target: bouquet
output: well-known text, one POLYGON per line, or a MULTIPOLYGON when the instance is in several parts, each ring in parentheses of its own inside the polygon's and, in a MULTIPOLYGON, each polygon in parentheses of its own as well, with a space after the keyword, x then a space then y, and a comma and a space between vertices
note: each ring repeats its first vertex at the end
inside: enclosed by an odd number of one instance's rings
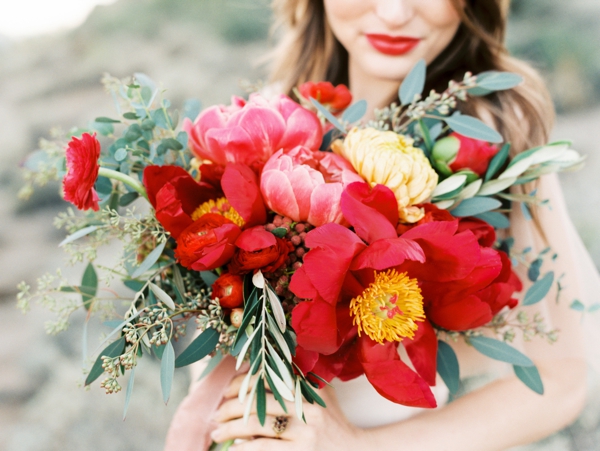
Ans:
POLYGON ((346 86, 307 82, 296 90, 297 102, 284 95, 268 99, 258 93, 201 111, 198 101, 187 101, 180 116, 151 79, 140 73, 127 82, 108 77, 103 81, 117 102, 118 118, 99 117, 85 129, 74 129, 63 142, 48 142, 25 162, 28 194, 34 184, 62 178, 64 198, 86 213, 61 213, 56 222, 70 233, 61 244, 76 261, 90 260, 79 284, 72 284, 59 274, 42 277, 36 292, 23 282, 18 300, 25 309, 31 298, 39 297, 59 314, 49 329, 53 334, 67 328, 69 317, 78 307, 99 315, 112 330, 106 334, 84 382, 87 386, 104 374, 101 384, 108 394, 121 391, 121 375, 130 374, 125 403, 127 409, 138 359, 152 354, 162 361, 160 378, 165 403, 169 398, 174 370, 211 356, 205 375, 227 357, 248 368, 239 399, 247 403, 246 416, 255 402, 258 417, 264 424, 266 389, 270 390, 285 410, 284 400, 295 402, 297 416, 303 419, 303 401, 325 405, 316 390, 336 377, 346 381, 364 374, 380 395, 396 403, 418 407, 436 407, 431 389, 438 373, 453 394, 459 389, 459 365, 451 344, 460 336, 485 356, 513 364, 516 375, 535 392, 544 393, 540 376, 532 361, 510 344, 519 328, 528 339, 538 335, 553 343, 557 332, 544 328, 543 319, 519 312, 516 294, 523 286, 513 271, 516 264, 526 264, 532 283, 520 305, 536 304, 561 280, 551 272, 541 273, 542 260, 553 256, 549 249, 533 257, 530 250, 515 251, 507 230, 509 209, 543 208, 544 201, 527 189, 540 175, 580 167, 583 158, 565 142, 553 143, 512 156, 498 133, 478 119, 459 113, 458 102, 517 86, 522 78, 512 73, 488 72, 451 82, 445 92, 424 94, 425 62, 418 62, 399 88, 399 102, 375 113, 375 120, 365 122, 366 102, 354 102, 346 86), (102 267, 94 263, 98 247, 115 239, 123 241, 122 257, 112 267, 102 267), (130 291, 125 310, 118 314, 124 298, 101 299, 101 278, 109 283, 117 276, 130 291), (177 356, 173 345, 191 325, 199 333, 177 356), (399 357, 398 347, 405 348, 410 364, 399 357))

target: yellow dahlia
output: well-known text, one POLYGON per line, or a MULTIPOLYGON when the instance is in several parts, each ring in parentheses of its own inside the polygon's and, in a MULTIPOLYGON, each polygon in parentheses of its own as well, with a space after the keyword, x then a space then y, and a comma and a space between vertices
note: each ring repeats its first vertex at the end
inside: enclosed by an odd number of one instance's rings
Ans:
POLYGON ((348 134, 344 142, 338 141, 332 146, 335 153, 342 155, 350 162, 358 173, 371 185, 381 184, 386 186, 392 190, 398 202, 400 221, 408 223, 416 222, 423 217, 424 213, 421 208, 414 206, 425 201, 430 197, 438 182, 438 175, 431 166, 429 161, 420 149, 413 147, 413 140, 406 136, 390 131, 382 131, 372 128, 359 129, 354 127, 348 134))

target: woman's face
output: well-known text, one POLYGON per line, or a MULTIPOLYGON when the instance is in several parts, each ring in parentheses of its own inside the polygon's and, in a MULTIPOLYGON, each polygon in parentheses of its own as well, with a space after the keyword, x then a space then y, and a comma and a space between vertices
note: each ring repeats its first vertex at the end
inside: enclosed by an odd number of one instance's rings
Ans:
POLYGON ((334 34, 350 55, 350 74, 362 77, 401 81, 419 59, 425 59, 428 64, 435 59, 452 40, 461 22, 460 16, 453 6, 450 0, 323 0, 328 21, 334 34))

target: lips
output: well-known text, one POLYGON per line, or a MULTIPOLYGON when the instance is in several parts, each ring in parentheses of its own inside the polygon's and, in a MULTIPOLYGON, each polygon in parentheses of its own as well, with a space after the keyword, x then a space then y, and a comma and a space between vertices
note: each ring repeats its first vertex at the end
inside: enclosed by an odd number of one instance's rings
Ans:
POLYGON ((401 36, 393 36, 382 34, 366 34, 366 37, 369 42, 375 49, 381 53, 388 55, 396 56, 405 54, 409 52, 418 45, 421 40, 416 38, 401 36))

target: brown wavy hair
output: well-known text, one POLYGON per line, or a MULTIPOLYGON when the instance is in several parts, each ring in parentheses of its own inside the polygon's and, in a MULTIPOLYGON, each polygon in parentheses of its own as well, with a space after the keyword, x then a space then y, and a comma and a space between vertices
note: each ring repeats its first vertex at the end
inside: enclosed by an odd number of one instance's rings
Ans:
MULTIPOLYGON (((494 126, 512 146, 512 152, 516 153, 547 143, 554 120, 554 111, 552 102, 544 83, 538 73, 526 63, 510 56, 504 44, 509 0, 450 0, 460 15, 462 22, 454 38, 444 51, 429 65, 425 93, 434 88, 439 92, 444 90, 451 79, 461 80, 467 71, 478 73, 491 70, 516 72, 524 77, 524 83, 514 89, 472 99, 459 107, 463 112, 480 117, 494 126)), ((327 21, 323 0, 273 0, 277 20, 275 28, 281 31, 281 41, 273 56, 272 82, 280 83, 285 91, 291 94, 292 88, 306 81, 327 81, 348 84, 348 53, 332 33, 327 21)))

